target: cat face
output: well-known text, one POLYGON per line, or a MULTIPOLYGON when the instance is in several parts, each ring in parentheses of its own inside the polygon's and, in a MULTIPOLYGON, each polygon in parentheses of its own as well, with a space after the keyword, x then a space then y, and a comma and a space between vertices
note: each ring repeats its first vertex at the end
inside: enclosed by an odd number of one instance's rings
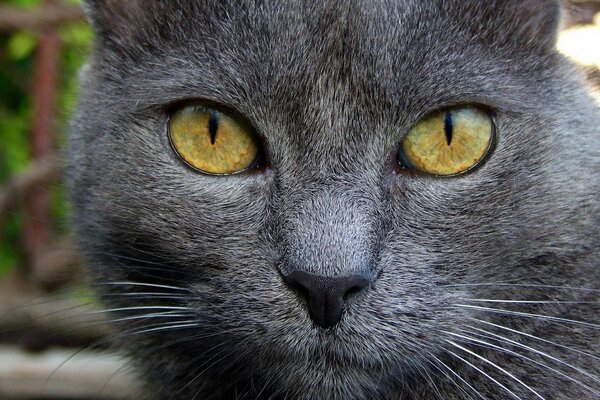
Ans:
POLYGON ((97 34, 95 50, 82 76, 83 93, 70 141, 70 180, 77 235, 88 256, 96 288, 110 307, 130 308, 119 313, 124 344, 161 398, 232 398, 244 392, 249 398, 435 398, 440 390, 447 399, 486 398, 586 398, 599 391, 597 316, 599 183, 598 113, 573 68, 553 50, 559 12, 553 1, 406 1, 348 2, 174 1, 86 1, 86 5, 97 34), (465 173, 446 177, 423 173, 402 165, 401 147, 411 129, 437 111, 475 108, 489 119, 494 141, 480 164, 465 173), (259 163, 237 174, 210 175, 189 167, 173 149, 172 122, 178 112, 197 105, 214 107, 243 120, 255 136, 262 157, 259 163))

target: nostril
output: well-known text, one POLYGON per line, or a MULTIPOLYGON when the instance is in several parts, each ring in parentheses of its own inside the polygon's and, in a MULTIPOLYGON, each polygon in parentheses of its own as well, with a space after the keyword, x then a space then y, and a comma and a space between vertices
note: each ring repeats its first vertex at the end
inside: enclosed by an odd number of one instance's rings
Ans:
POLYGON ((369 285, 370 280, 361 275, 347 275, 331 277, 317 275, 303 271, 295 270, 284 277, 287 283, 296 289, 307 300, 310 316, 316 324, 324 328, 328 328, 338 323, 341 318, 344 305, 344 301, 348 296, 365 288, 369 285))
POLYGON ((343 295, 343 299, 345 300, 352 295, 358 293, 364 289, 370 284, 370 280, 362 276, 352 276, 348 278, 347 285, 351 285, 345 292, 343 295))
POLYGON ((293 279, 288 279, 290 278, 286 277, 285 280, 292 288, 299 292, 299 294, 303 297, 307 299, 309 298, 309 292, 308 288, 293 279))
POLYGON ((353 286, 345 293, 344 298, 345 299, 351 295, 357 293, 361 291, 364 287, 357 286, 353 286))

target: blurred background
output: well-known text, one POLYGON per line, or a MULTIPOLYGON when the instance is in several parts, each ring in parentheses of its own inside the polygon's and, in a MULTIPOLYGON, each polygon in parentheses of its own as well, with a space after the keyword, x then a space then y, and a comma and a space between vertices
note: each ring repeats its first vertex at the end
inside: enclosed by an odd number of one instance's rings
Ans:
MULTIPOLYGON (((93 36, 86 22, 78 0, 0 0, 0 400, 35 399, 114 399, 135 398, 136 381, 126 361, 109 350, 107 338, 111 332, 99 305, 86 287, 83 262, 71 243, 69 227, 69 208, 62 182, 63 170, 61 155, 64 151, 69 119, 76 103, 78 71, 88 54, 93 36)), ((567 3, 568 13, 558 46, 560 51, 577 61, 593 87, 600 88, 600 1, 573 1, 567 3)))
POLYGON ((76 102, 78 72, 88 53, 93 37, 78 0, 0 0, 0 400, 15 399, 111 399, 134 398, 135 385, 123 360, 109 351, 106 338, 111 333, 100 307, 86 287, 81 258, 74 249, 69 236, 69 209, 62 181, 63 171, 61 156, 64 150, 69 118, 76 102))

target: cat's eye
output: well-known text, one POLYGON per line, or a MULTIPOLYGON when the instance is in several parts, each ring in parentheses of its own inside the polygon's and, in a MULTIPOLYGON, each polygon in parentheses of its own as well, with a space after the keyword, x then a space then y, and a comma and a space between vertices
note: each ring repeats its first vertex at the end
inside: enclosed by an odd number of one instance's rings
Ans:
POLYGON ((261 147, 251 128, 238 118, 228 113, 212 108, 201 106, 188 106, 174 113, 170 118, 168 129, 171 145, 180 158, 191 167, 208 174, 223 175, 233 174, 259 166, 260 151, 261 147))
POLYGON ((399 161, 404 167, 437 176, 449 176, 461 174, 471 169, 483 161, 491 149, 494 141, 494 124, 488 112, 476 107, 458 107, 435 112, 420 120, 409 132, 402 142, 399 154, 399 161))

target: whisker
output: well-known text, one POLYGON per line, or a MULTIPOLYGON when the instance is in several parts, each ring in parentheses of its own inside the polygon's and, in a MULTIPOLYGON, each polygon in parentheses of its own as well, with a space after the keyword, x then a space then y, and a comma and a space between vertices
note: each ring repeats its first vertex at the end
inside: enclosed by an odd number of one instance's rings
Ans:
MULTIPOLYGON (((111 337, 105 337, 94 342, 87 346, 76 351, 71 355, 60 363, 48 376, 45 380, 41 390, 45 390, 48 384, 52 379, 64 365, 80 354, 94 347, 103 345, 110 342, 115 339, 111 337)), ((178 329, 182 327, 182 323, 190 322, 188 321, 175 321, 173 322, 160 324, 158 325, 150 325, 156 327, 162 326, 164 330, 164 328, 174 329, 178 329), (178 324, 180 325, 169 326, 174 323, 178 324)), ((126 331, 120 332, 115 336, 118 337, 126 336, 132 334, 145 333, 142 331, 129 330, 131 331, 126 331)), ((143 315, 141 316, 137 316, 143 318, 149 315, 143 315)), ((194 326, 198 326, 200 324, 194 324, 194 326)))
MULTIPOLYGON (((209 334, 197 334, 193 335, 166 343, 155 349, 160 350, 179 343, 191 341, 198 341, 209 337, 220 336, 229 333, 244 330, 240 327, 218 332, 213 332, 209 334)), ((226 349, 222 349, 210 358, 204 361, 198 366, 194 366, 193 370, 187 373, 185 377, 181 378, 176 384, 177 385, 183 381, 188 377, 196 374, 196 372, 205 366, 209 362, 223 353, 226 349)), ((203 351, 196 359, 202 359, 205 354, 219 348, 227 345, 227 342, 220 342, 203 351)), ((201 371, 200 374, 176 391, 179 393, 191 384, 197 378, 202 375, 205 371, 201 371)), ((229 355, 234 353, 230 352, 229 355)), ((210 366, 206 368, 207 370, 210 366)))
POLYGON ((548 321, 569 323, 584 326, 595 328, 600 328, 600 325, 591 323, 558 317, 552 316, 514 311, 495 308, 476 306, 472 305, 458 304, 454 304, 454 306, 475 309, 482 311, 487 311, 492 313, 509 315, 518 316, 529 318, 535 318, 542 319, 548 321))
POLYGON ((42 392, 44 392, 49 383, 52 379, 64 365, 80 354, 96 346, 108 343, 112 339, 108 338, 104 338, 94 342, 87 346, 76 351, 60 363, 48 376, 45 380, 42 386, 42 392))
MULTIPOLYGON (((185 324, 198 321, 190 319, 187 320, 163 321, 159 323, 155 323, 147 325, 145 325, 142 323, 151 318, 146 315, 142 315, 144 316, 140 316, 141 321, 136 321, 133 326, 128 329, 124 329, 116 334, 117 337, 125 337, 131 335, 142 333, 146 330, 162 327, 181 324, 185 324)), ((189 318, 189 315, 183 315, 189 318)))
MULTIPOLYGON (((269 384, 273 381, 274 377, 274 374, 267 379, 263 385, 261 390, 257 393, 255 397, 256 399, 260 399, 261 397, 261 396, 267 388, 269 384)), ((268 396, 270 397, 269 398, 265 400, 269 400, 272 396, 268 396)))
POLYGON ((480 323, 488 325, 517 334, 536 340, 562 348, 579 354, 593 358, 600 361, 600 357, 593 354, 589 353, 576 349, 545 339, 538 337, 534 335, 523 332, 500 325, 483 320, 471 317, 467 317, 470 319, 480 323))
POLYGON ((506 375, 520 384, 537 397, 542 400, 546 400, 546 399, 529 386, 523 382, 518 378, 503 368, 482 356, 472 351, 449 340, 444 340, 448 343, 468 353, 484 362, 498 370, 502 372, 506 375))
POLYGON ((167 285, 157 284, 153 284, 138 282, 133 282, 122 281, 118 282, 110 282, 100 283, 96 285, 111 286, 135 286, 148 287, 168 289, 186 292, 190 292, 190 288, 185 288, 167 285))
POLYGON ((516 341, 507 338, 497 334, 492 333, 476 327, 469 326, 471 329, 479 332, 486 336, 494 338, 497 340, 512 344, 516 346, 527 350, 552 360, 568 367, 578 372, 599 383, 600 383, 600 378, 595 376, 584 369, 577 367, 566 362, 556 357, 550 355, 544 352, 516 341))
POLYGON ((142 295, 130 296, 127 294, 110 294, 105 296, 114 298, 117 297, 126 301, 156 300, 160 300, 162 299, 166 301, 169 300, 173 301, 173 303, 182 302, 189 300, 189 296, 173 295, 154 295, 144 296, 142 295))
POLYGON ((150 310, 178 310, 191 311, 189 307, 175 306, 138 306, 136 307, 124 307, 107 309, 89 312, 88 314, 99 314, 113 312, 127 311, 150 310))
MULTIPOLYGON (((241 348, 237 356, 230 360, 228 364, 230 367, 237 364, 239 360, 243 358, 246 354, 241 348)), ((231 352, 226 356, 215 362, 211 365, 206 367, 204 371, 201 372, 201 375, 213 365, 227 358, 233 354, 235 352, 231 352)), ((217 377, 216 379, 218 380, 222 377, 223 373, 222 371, 217 377)), ((252 379, 252 390, 255 391, 256 389, 254 385, 254 381, 252 379)))
POLYGON ((125 363, 117 369, 114 373, 112 373, 102 386, 99 391, 97 395, 93 397, 98 397, 96 398, 101 399, 102 394, 113 378, 114 378, 125 368, 129 366, 129 363, 125 363))
POLYGON ((455 379, 451 377, 448 373, 440 368, 437 364, 432 361, 428 359, 426 361, 434 368, 440 373, 450 382, 464 394, 468 399, 473 400, 473 397, 463 388, 457 383, 455 379))
POLYGON ((164 267, 165 269, 170 268, 170 266, 166 264, 157 262, 134 258, 135 257, 126 256, 112 253, 104 252, 99 252, 94 254, 99 255, 112 257, 117 259, 121 259, 131 261, 133 261, 137 263, 141 263, 143 265, 153 265, 161 267, 164 267))
POLYGON ((161 331, 179 329, 191 327, 197 327, 202 325, 198 323, 193 320, 189 320, 191 321, 178 321, 176 322, 180 324, 182 325, 166 326, 162 325, 158 327, 154 328, 146 329, 138 331, 130 332, 127 333, 127 335, 135 335, 153 332, 157 332, 161 331), (182 322, 195 322, 193 323, 181 324, 182 322))
MULTIPOLYGON (((431 353, 427 352, 429 356, 433 358, 438 363, 453 374, 457 378, 466 385, 474 392, 476 393, 479 398, 486 400, 486 398, 470 384, 463 378, 451 368, 437 357, 431 353)), ((439 370, 446 376, 455 383, 457 387, 471 398, 473 398, 445 372, 440 370, 438 366, 430 360, 428 360, 431 364, 439 370)))
MULTIPOLYGON (((193 375, 195 376, 176 392, 180 393, 187 387, 188 387, 199 378, 214 365, 235 353, 235 350, 226 353, 226 355, 216 360, 209 365, 207 364, 223 353, 227 349, 221 349, 211 357, 198 366, 194 368, 191 372, 187 373, 185 377, 180 380, 186 379, 193 375), (201 368, 202 369, 198 374, 198 372, 201 368)), ((243 326, 233 328, 209 334, 199 335, 193 336, 192 339, 197 340, 213 336, 221 336, 228 333, 237 332, 245 330, 243 326)), ((208 349, 201 354, 205 354, 216 349, 227 345, 227 342, 221 342, 208 349)), ((233 365, 245 354, 240 351, 238 355, 229 363, 233 365)), ((193 397, 196 398, 199 393, 193 397)))
MULTIPOLYGON (((166 326, 172 326, 180 324, 196 323, 197 325, 198 321, 191 319, 188 320, 183 320, 166 322, 162 322, 158 324, 150 325, 146 326, 145 328, 159 327, 166 326)), ((131 334, 136 334, 139 332, 135 331, 124 331, 128 334, 133 333, 131 334)))
MULTIPOLYGON (((504 385, 481 369, 472 363, 453 352, 449 350, 446 350, 449 354, 457 358, 465 363, 480 373, 493 382, 498 385, 509 393, 514 397, 519 400, 524 400, 519 397, 519 396, 509 389, 504 385)), ((456 346, 460 347, 461 346, 455 345, 456 346)))
MULTIPOLYGON (((194 313, 187 308, 183 307, 159 306, 135 307, 120 308, 100 310, 85 310, 76 314, 68 314, 64 316, 60 316, 57 314, 66 313, 72 310, 89 305, 93 305, 93 302, 50 313, 43 315, 43 319, 53 316, 57 316, 51 320, 53 324, 68 323, 69 330, 73 332, 94 326, 100 326, 115 322, 139 319, 146 319, 154 317, 176 316, 184 316, 188 317, 194 313), (133 311, 138 310, 151 310, 158 311, 152 313, 135 316, 116 318, 115 319, 105 318, 103 315, 113 311, 126 311, 129 310, 133 311), (92 318, 95 316, 103 316, 101 320, 97 318, 92 318), (163 312, 157 312, 162 309, 170 310, 163 312)), ((1 329, 2 334, 18 332, 25 328, 17 326, 9 329, 1 329)), ((58 334, 60 330, 55 333, 58 334)))
MULTIPOLYGON (((0 316, 5 316, 12 312, 25 308, 29 307, 33 308, 62 301, 65 299, 51 299, 47 298, 43 301, 35 302, 36 299, 8 308, 4 308, 0 310, 0 316)), ((96 303, 90 302, 83 303, 74 305, 55 311, 45 314, 46 317, 51 316, 68 311, 71 311, 80 308, 94 305, 96 303)))
MULTIPOLYGON (((276 399, 281 397, 278 397, 283 390, 284 390, 284 386, 280 384, 276 391, 275 391, 265 400, 271 400, 276 399)), ((282 400, 286 400, 288 395, 287 392, 282 400)))
MULTIPOLYGON (((84 303, 80 304, 55 311, 43 314, 42 317, 46 320, 51 319, 48 317, 53 317, 62 314, 81 308, 87 307, 95 305, 94 303, 84 303)), ((68 321, 71 319, 76 319, 82 316, 87 316, 91 311, 87 311, 80 314, 69 314, 66 316, 61 316, 53 319, 53 321, 59 322, 64 321, 68 321)), ((16 327, 12 327, 8 329, 4 328, 0 332, 4 334, 11 333, 24 329, 24 326, 18 326, 16 327)), ((3 317, 7 315, 11 312, 18 310, 18 307, 3 314, 2 315, 3 317)), ((30 307, 36 307, 36 305, 30 307)))
POLYGON ((576 287, 566 286, 551 285, 531 284, 523 284, 519 283, 515 284, 509 283, 466 283, 462 284, 455 284, 443 285, 448 287, 481 286, 500 286, 519 287, 534 288, 547 289, 570 290, 575 290, 593 292, 600 292, 600 290, 596 289, 576 287))
MULTIPOLYGON (((228 333, 239 332, 245 330, 242 328, 233 328, 231 329, 223 330, 221 331, 208 333, 193 335, 187 337, 183 340, 180 341, 193 340, 200 340, 217 336, 220 336, 228 333)), ((201 326, 201 324, 198 325, 201 326)))
POLYGON ((123 322, 126 321, 143 319, 162 318, 188 317, 191 315, 189 314, 181 314, 174 311, 170 311, 168 312, 147 314, 136 316, 127 317, 112 319, 107 321, 107 323, 123 322))
POLYGON ((572 301, 562 301, 554 300, 542 301, 520 300, 515 300, 493 299, 468 299, 465 301, 474 302, 492 303, 521 304, 576 304, 589 305, 600 304, 600 302, 594 302, 572 301))
MULTIPOLYGON (((226 351, 226 348, 220 350, 207 360, 202 363, 201 365, 196 368, 189 374, 185 377, 193 375, 195 376, 190 380, 182 387, 176 393, 181 393, 184 389, 188 387, 199 378, 211 367, 221 361, 228 357, 234 353, 234 351, 226 351), (208 365, 208 363, 215 359, 215 361, 208 365), (203 369, 198 373, 195 372, 202 368, 203 369), (224 353, 226 354, 222 357, 218 357, 224 353), (202 367, 206 366, 205 368, 202 367)), ((196 394, 192 400, 196 398, 196 394)), ((225 343, 221 343, 222 345, 225 343)))
POLYGON ((136 296, 150 296, 170 298, 183 299, 189 299, 188 295, 175 294, 171 293, 157 292, 130 292, 126 293, 109 293, 104 296, 111 297, 130 297, 128 296, 139 298, 136 296))
POLYGON ((422 371, 425 375, 426 379, 431 386, 432 386, 433 390, 435 393, 436 398, 440 400, 443 400, 443 397, 433 378, 431 376, 425 367, 419 365, 418 369, 422 371))
MULTIPOLYGON (((496 351, 506 353, 524 359, 542 367, 547 370, 551 371, 575 383, 597 395, 600 394, 600 392, 595 391, 594 389, 574 378, 560 371, 553 368, 548 365, 521 354, 505 348, 501 347, 485 341, 470 337, 449 332, 444 332, 459 338, 461 338, 474 344, 475 345, 492 349, 496 351)), ((475 333, 469 332, 478 336, 483 336, 475 333)))

